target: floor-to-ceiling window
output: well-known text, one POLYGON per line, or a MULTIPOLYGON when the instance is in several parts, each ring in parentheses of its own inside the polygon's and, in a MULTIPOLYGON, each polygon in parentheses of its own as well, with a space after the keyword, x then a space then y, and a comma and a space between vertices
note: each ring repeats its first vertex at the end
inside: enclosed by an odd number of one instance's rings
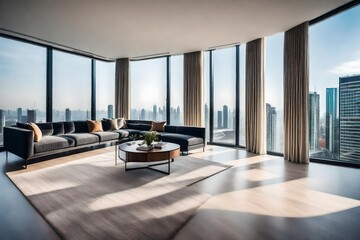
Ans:
POLYGON ((213 141, 215 142, 235 145, 235 126, 236 90, 236 48, 234 47, 216 50, 213 51, 213 61, 214 83, 214 126, 213 141))
POLYGON ((245 138, 245 79, 246 53, 246 45, 244 44, 240 46, 239 51, 240 51, 239 56, 239 80, 240 82, 239 87, 240 85, 239 94, 240 94, 239 99, 240 100, 239 107, 240 107, 239 112, 240 113, 239 120, 239 145, 245 147, 246 143, 245 138))
POLYGON ((0 146, 3 145, 3 126, 10 126, 19 122, 46 122, 46 48, 2 37, 0 37, 0 146))
POLYGON ((184 59, 183 55, 176 55, 170 57, 170 81, 171 79, 170 88, 170 94, 171 98, 170 103, 171 103, 170 112, 170 121, 171 125, 183 125, 184 123, 183 100, 184 100, 183 95, 184 97, 183 88, 184 83, 183 68, 183 63, 184 59))
POLYGON ((154 58, 154 59, 131 61, 130 72, 131 70, 131 119, 138 120, 143 120, 166 121, 166 75, 167 71, 166 62, 166 58, 154 58))
POLYGON ((284 37, 284 33, 279 33, 272 36, 266 37, 266 45, 265 84, 266 118, 267 127, 266 128, 267 151, 282 153, 283 151, 284 140, 283 117, 283 59, 284 37))
POLYGON ((82 120, 91 119, 91 59, 80 56, 59 51, 54 51, 53 54, 53 121, 61 121, 82 120))
POLYGON ((310 65, 309 98, 309 142, 310 156, 314 158, 328 159, 344 161, 355 161, 359 162, 360 156, 360 40, 360 5, 311 26, 309 31, 310 65))
POLYGON ((96 61, 96 119, 109 118, 113 118, 114 116, 115 90, 115 63, 112 62, 96 61))

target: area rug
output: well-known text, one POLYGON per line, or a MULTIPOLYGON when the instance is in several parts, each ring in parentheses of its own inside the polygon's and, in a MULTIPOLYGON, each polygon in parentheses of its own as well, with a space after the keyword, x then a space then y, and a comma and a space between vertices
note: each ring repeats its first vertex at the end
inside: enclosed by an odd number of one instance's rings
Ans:
POLYGON ((168 239, 173 237, 176 233, 194 214, 197 208, 203 204, 210 196, 187 187, 192 184, 228 168, 229 166, 209 161, 188 157, 179 157, 171 165, 171 174, 167 175, 146 169, 130 171, 125 172, 123 162, 115 166, 113 153, 107 153, 28 172, 10 172, 6 174, 58 233, 63 239, 168 239))

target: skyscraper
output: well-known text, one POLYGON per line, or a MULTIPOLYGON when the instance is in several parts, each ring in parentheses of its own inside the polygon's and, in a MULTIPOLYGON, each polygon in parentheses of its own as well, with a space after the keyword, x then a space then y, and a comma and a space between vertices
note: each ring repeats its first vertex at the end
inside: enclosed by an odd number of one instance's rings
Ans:
POLYGON ((108 104, 107 113, 108 118, 113 118, 114 116, 114 114, 113 105, 109 105, 108 104))
POLYGON ((223 128, 226 129, 228 128, 229 120, 229 112, 228 107, 227 105, 223 105, 223 128))
POLYGON ((308 119, 309 129, 309 150, 311 151, 315 151, 319 149, 319 140, 320 134, 319 130, 320 126, 319 110, 320 95, 315 92, 310 92, 309 95, 309 103, 308 101, 309 109, 308 119))
POLYGON ((155 121, 157 120, 157 105, 153 105, 152 119, 155 121))
POLYGON ((277 119, 277 115, 276 108, 271 106, 270 104, 266 103, 266 110, 267 130, 267 150, 271 151, 275 151, 276 149, 276 131, 277 119))
POLYGON ((65 113, 65 120, 67 121, 71 121, 72 119, 71 110, 68 108, 66 108, 65 113))
POLYGON ((5 114, 4 110, 1 110, 0 108, 0 134, 4 133, 3 132, 3 128, 5 125, 5 114))
POLYGON ((343 77, 339 77, 340 115, 340 159, 347 161, 359 161, 360 157, 360 91, 360 75, 355 76, 343 77))
POLYGON ((222 116, 222 111, 218 111, 217 114, 218 115, 217 122, 218 129, 221 129, 223 127, 222 116))
POLYGON ((338 108, 337 99, 337 88, 326 88, 326 142, 326 147, 332 154, 334 158, 337 158, 339 153, 339 130, 337 112, 337 106, 338 108))
POLYGON ((146 115, 145 109, 142 109, 140 115, 140 120, 145 120, 146 118, 145 114, 146 115))
POLYGON ((36 110, 31 110, 27 109, 27 122, 31 122, 35 123, 36 121, 36 110))
POLYGON ((17 108, 17 122, 21 122, 22 120, 22 108, 17 108))

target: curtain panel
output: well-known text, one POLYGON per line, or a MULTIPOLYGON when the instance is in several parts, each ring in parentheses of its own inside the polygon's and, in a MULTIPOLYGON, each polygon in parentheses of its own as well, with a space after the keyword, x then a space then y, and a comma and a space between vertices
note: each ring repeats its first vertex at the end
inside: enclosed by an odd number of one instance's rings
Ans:
POLYGON ((200 50, 199 52, 195 52, 189 53, 184 54, 184 126, 203 126, 203 54, 200 50))
POLYGON ((309 150, 308 127, 308 113, 309 77, 308 54, 308 21, 285 32, 284 49, 284 143, 284 158, 292 162, 308 164, 309 162, 309 150))
POLYGON ((246 149, 247 151, 259 154, 266 154, 266 122, 265 109, 264 86, 264 39, 262 38, 247 43, 246 48, 246 98, 245 96, 246 114, 245 122, 246 128, 246 149))
POLYGON ((130 63, 129 58, 121 58, 123 59, 118 59, 116 60, 115 83, 115 116, 118 118, 122 117, 129 120, 130 114, 130 68, 130 63))

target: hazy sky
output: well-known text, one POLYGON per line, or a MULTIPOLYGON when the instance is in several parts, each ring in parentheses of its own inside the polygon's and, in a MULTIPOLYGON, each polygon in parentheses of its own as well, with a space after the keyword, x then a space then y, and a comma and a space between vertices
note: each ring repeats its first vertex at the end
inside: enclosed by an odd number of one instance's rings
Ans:
MULTIPOLYGON (((338 78, 342 76, 360 73, 360 6, 352 9, 310 27, 309 34, 310 60, 310 91, 316 90, 320 95, 320 109, 322 115, 325 110, 325 87, 338 87, 338 78)), ((46 86, 46 49, 44 48, 0 37, 0 109, 32 108, 45 110, 46 86)), ((54 108, 62 110, 68 107, 72 109, 90 109, 91 80, 91 63, 90 59, 60 52, 54 50, 54 108)), ((165 105, 166 95, 166 58, 160 58, 151 60, 131 62, 131 98, 132 108, 145 108, 150 110, 154 104, 161 106, 165 105)), ((282 109, 283 103, 283 32, 266 38, 266 66, 265 71, 266 101, 278 109, 282 109)), ((231 110, 235 105, 235 48, 228 48, 214 51, 215 103, 215 110, 220 110, 225 103, 231 110)), ((107 107, 109 101, 113 101, 114 92, 113 90, 114 64, 100 64, 97 69, 98 83, 97 82, 98 94, 97 101, 99 108, 107 107)), ((171 59, 172 97, 172 106, 182 105, 183 56, 176 56, 171 59)), ((245 45, 241 45, 240 55, 241 85, 241 109, 244 109, 244 79, 245 45)), ((208 75, 208 64, 206 61, 205 66, 205 80, 208 75)), ((206 91, 205 96, 209 96, 206 91)))

